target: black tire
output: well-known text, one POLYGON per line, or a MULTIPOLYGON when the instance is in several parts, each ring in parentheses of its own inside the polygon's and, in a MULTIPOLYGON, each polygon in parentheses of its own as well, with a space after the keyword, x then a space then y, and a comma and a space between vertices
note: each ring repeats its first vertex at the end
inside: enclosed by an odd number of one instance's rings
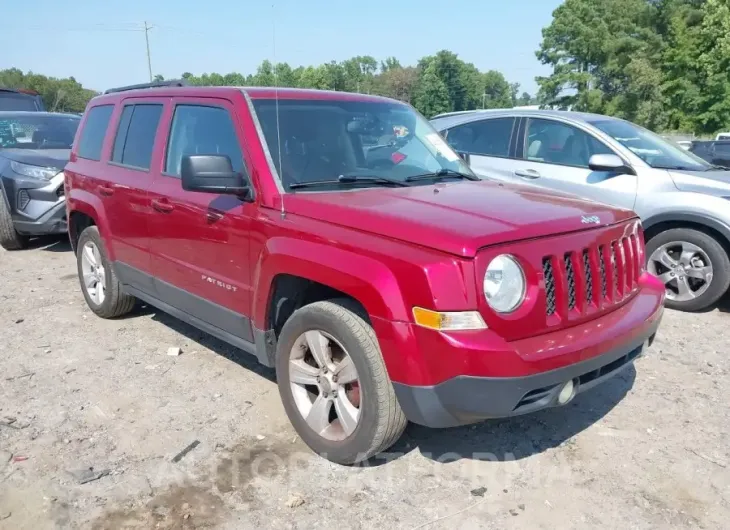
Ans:
POLYGON ((682 302, 667 299, 665 303, 666 307, 681 311, 692 312, 703 311, 714 306, 727 291, 730 286, 730 259, 724 247, 713 237, 703 232, 687 228, 678 228, 661 232, 646 243, 646 257, 650 257, 658 248, 667 243, 676 242, 688 242, 701 248, 707 255, 713 268, 713 277, 707 290, 695 299, 682 302))
POLYGON ((310 304, 294 312, 284 325, 278 340, 276 366, 278 385, 284 407, 291 422, 300 437, 314 452, 336 463, 348 465, 363 461, 387 449, 399 439, 408 422, 397 400, 374 332, 357 305, 346 299, 338 299, 310 304), (290 385, 289 368, 290 352, 298 337, 309 330, 322 330, 338 340, 345 348, 352 359, 358 374, 360 385, 360 418, 354 432, 342 441, 331 441, 321 436, 309 427, 295 403, 290 385))
POLYGON ((135 297, 125 293, 108 259, 102 239, 96 226, 90 226, 85 229, 79 238, 77 246, 77 269, 82 292, 89 307, 97 316, 107 319, 114 318, 127 314, 134 308, 136 301, 135 297), (105 297, 101 304, 97 304, 90 296, 83 279, 82 262, 82 254, 87 242, 93 242, 100 251, 102 265, 105 270, 105 297))
POLYGON ((18 233, 15 228, 12 219, 6 199, 2 191, 0 189, 0 246, 9 251, 21 250, 27 248, 29 241, 29 237, 18 233))

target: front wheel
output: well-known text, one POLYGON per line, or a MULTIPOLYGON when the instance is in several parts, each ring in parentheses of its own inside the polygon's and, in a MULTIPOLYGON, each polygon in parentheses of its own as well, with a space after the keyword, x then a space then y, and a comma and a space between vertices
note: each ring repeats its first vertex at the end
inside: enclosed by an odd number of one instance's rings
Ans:
POLYGON ((730 260, 726 251, 718 241, 706 233, 691 229, 680 228, 664 231, 653 238, 646 244, 646 253, 648 257, 647 270, 664 282, 666 289, 666 307, 684 311, 701 311, 711 307, 727 292, 730 285, 730 260))
POLYGON ((0 246, 8 251, 21 250, 28 247, 29 237, 18 233, 15 229, 14 225, 8 205, 1 189, 0 192, 0 246))
POLYGON ((278 341, 276 367, 279 390, 287 415, 302 440, 316 453, 336 463, 351 464, 365 460, 386 449, 398 440, 406 426, 407 421, 398 403, 373 330, 356 306, 348 300, 333 300, 313 303, 297 310, 285 323, 278 341))

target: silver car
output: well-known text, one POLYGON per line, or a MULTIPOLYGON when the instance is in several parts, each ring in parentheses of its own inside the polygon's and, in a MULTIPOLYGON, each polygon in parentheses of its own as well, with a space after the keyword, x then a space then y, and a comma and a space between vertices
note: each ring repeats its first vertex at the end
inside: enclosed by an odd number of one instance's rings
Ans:
POLYGON ((479 111, 441 115, 431 121, 454 149, 466 158, 479 176, 555 189, 636 211, 642 219, 647 243, 647 268, 665 283, 667 291, 667 306, 684 311, 698 311, 710 308, 727 292, 730 282, 730 170, 712 165, 653 133, 630 122, 606 116, 562 111, 512 109, 479 111))

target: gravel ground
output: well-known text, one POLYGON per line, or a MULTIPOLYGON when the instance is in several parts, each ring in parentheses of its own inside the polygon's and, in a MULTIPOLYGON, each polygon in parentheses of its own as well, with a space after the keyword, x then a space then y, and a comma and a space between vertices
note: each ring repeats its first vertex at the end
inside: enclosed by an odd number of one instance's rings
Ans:
POLYGON ((272 372, 256 365, 253 359, 151 308, 141 307, 127 318, 111 321, 98 320, 87 308, 78 287, 74 257, 64 241, 43 240, 27 251, 0 255, 0 529, 87 528, 333 528, 586 528, 586 524, 609 528, 726 528, 730 513, 729 373, 728 350, 730 303, 713 312, 696 315, 667 312, 654 347, 633 368, 564 407, 524 417, 441 431, 412 426, 389 454, 356 468, 339 467, 311 454, 296 437, 283 412, 272 372), (181 347, 180 357, 166 355, 169 347, 181 347), (199 442, 186 455, 174 457, 194 442, 199 442))

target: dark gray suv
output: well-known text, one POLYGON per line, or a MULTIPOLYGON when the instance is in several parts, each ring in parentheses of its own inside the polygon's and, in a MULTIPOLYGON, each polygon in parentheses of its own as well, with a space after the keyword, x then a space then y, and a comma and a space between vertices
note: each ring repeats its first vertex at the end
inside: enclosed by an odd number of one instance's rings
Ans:
POLYGON ((64 197, 64 179, 63 170, 69 158, 71 146, 81 118, 77 115, 35 112, 0 112, 0 245, 7 250, 19 250, 26 246, 30 237, 48 234, 63 234, 67 231, 64 197))
POLYGON ((6 88, 0 87, 0 111, 44 111, 45 109, 41 96, 35 92, 30 90, 23 90, 6 88))

